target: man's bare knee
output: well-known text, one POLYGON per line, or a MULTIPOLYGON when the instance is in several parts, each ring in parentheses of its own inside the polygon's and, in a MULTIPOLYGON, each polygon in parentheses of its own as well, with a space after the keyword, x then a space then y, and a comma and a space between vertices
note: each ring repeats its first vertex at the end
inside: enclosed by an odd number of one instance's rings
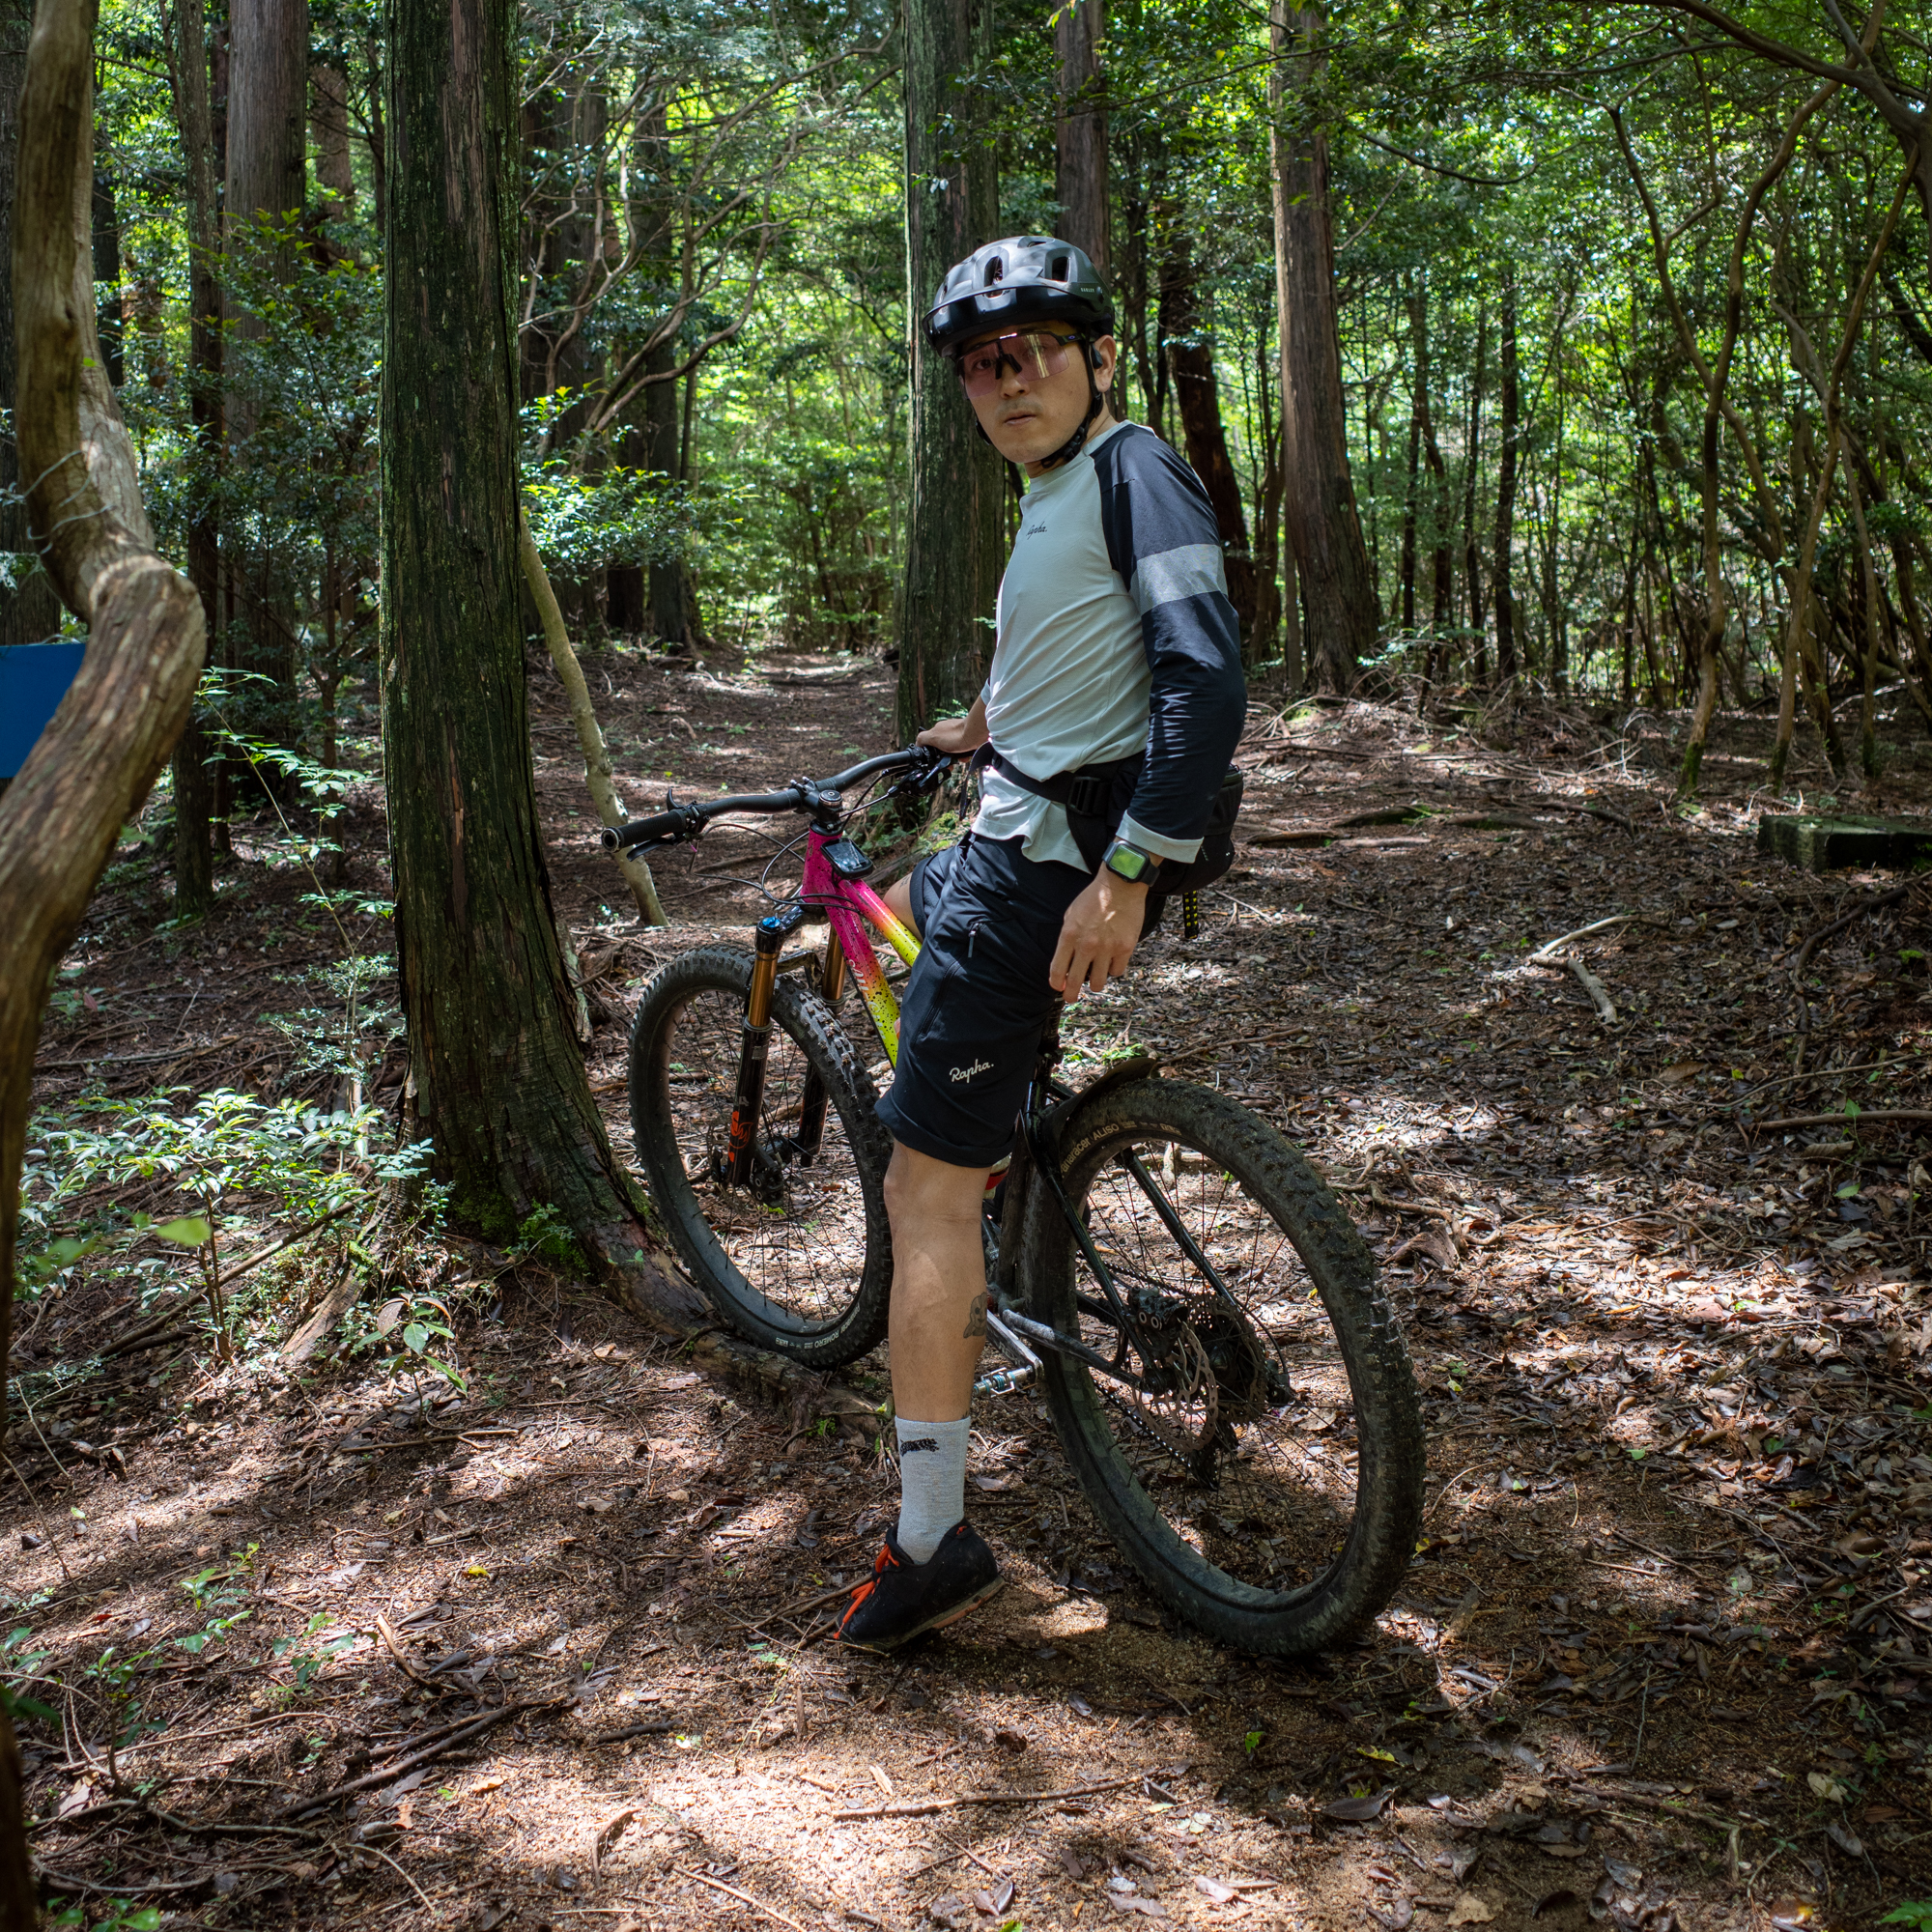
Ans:
POLYGON ((896 1144, 885 1179, 885 1203, 895 1230, 928 1228, 937 1223, 977 1224, 984 1190, 985 1170, 956 1166, 896 1144))

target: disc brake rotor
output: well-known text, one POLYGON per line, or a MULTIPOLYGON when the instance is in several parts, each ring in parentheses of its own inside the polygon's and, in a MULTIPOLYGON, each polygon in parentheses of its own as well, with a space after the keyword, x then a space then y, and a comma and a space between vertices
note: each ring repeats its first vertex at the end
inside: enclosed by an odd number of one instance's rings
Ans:
POLYGON ((1107 1392, 1127 1411, 1137 1427, 1193 1469, 1213 1446, 1217 1429, 1219 1399, 1213 1369, 1199 1334, 1184 1315, 1177 1312, 1161 1320, 1140 1323, 1148 1351, 1142 1366, 1142 1386, 1130 1390, 1109 1385, 1107 1392))

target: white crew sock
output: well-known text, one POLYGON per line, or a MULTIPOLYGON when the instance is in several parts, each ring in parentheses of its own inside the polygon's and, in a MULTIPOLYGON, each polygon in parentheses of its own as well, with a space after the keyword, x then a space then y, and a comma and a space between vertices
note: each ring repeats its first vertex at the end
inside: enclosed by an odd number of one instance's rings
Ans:
POLYGON ((927 1562, 945 1536, 963 1517, 970 1418, 942 1422, 926 1422, 898 1417, 895 1422, 901 1479, 901 1502, 896 1534, 897 1544, 916 1564, 927 1562))

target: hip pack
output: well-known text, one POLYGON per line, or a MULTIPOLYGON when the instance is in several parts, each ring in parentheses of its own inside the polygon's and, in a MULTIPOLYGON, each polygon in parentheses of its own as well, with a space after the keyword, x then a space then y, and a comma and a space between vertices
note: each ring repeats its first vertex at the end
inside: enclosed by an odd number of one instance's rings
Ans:
MULTIPOLYGON (((1132 800, 1145 761, 1143 753, 1061 774, 1042 781, 1032 779, 988 746, 975 761, 988 763, 1020 788, 1062 805, 1084 863, 1096 871, 1132 800)), ((1142 935, 1157 926, 1169 898, 1197 892, 1226 874, 1235 861, 1234 833, 1243 794, 1243 773, 1230 766, 1215 795, 1198 857, 1190 862, 1163 861, 1150 892, 1142 935)))

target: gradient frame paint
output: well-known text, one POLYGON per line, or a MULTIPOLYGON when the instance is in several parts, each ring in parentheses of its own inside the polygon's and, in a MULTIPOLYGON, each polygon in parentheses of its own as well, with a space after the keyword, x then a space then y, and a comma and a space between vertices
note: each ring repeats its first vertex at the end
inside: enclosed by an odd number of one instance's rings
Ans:
POLYGON ((899 1006, 867 933, 864 921, 875 927, 909 967, 922 950, 919 938, 906 923, 895 916, 878 894, 864 881, 841 878, 824 855, 826 845, 841 835, 814 831, 810 832, 803 878, 798 897, 803 904, 822 906, 891 1063, 896 1065, 899 1029, 899 1006))

